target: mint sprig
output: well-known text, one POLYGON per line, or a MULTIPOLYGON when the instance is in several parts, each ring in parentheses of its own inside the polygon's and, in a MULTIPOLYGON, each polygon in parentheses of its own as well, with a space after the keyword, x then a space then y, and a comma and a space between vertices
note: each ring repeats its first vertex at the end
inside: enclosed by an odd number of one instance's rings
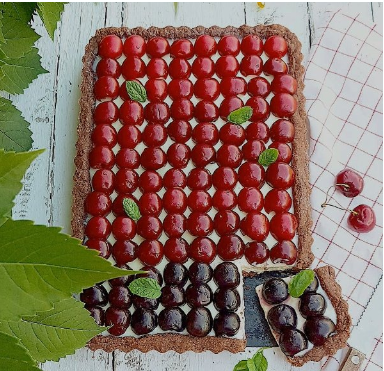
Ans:
POLYGON ((155 299, 159 298, 161 295, 161 290, 160 286, 156 280, 152 278, 148 278, 142 277, 144 278, 138 278, 131 282, 128 287, 132 294, 142 297, 146 298, 155 299))
POLYGON ((252 108, 248 106, 245 106, 233 111, 229 114, 229 115, 227 119, 231 122, 237 124, 242 124, 249 120, 252 116, 253 112, 252 108))
POLYGON ((274 148, 270 148, 265 150, 260 154, 260 155, 258 160, 259 164, 266 167, 270 165, 276 161, 278 157, 279 153, 280 152, 276 149, 274 148))
POLYGON ((234 368, 233 371, 267 371, 268 367, 268 362, 263 353, 263 351, 267 348, 260 348, 253 357, 246 360, 243 360, 237 363, 234 368))
POLYGON ((289 293, 292 297, 297 298, 301 296, 314 279, 315 278, 315 274, 313 270, 311 270, 307 269, 300 272, 294 276, 291 280, 288 285, 288 289, 289 293))
POLYGON ((140 219, 141 215, 139 208, 135 201, 130 198, 124 198, 123 201, 123 207, 125 212, 132 220, 136 221, 140 219))
POLYGON ((127 93, 132 100, 137 101, 143 103, 147 100, 147 94, 144 86, 137 82, 132 80, 133 81, 127 81, 126 84, 127 93))

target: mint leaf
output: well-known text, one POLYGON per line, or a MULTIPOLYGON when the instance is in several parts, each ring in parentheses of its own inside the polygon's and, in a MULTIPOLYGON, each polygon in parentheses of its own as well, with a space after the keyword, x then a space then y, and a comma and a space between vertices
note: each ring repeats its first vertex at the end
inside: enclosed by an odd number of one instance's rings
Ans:
POLYGON ((245 106, 231 112, 228 117, 228 121, 229 121, 236 124, 242 124, 249 120, 252 116, 253 112, 252 108, 248 106, 245 106))
POLYGON ((36 8, 37 4, 36 2, 6 2, 0 4, 0 10, 8 16, 21 21, 25 23, 25 24, 29 23, 36 8))
POLYGON ((253 359, 247 359, 247 367, 249 371, 257 371, 256 368, 255 363, 254 365, 253 359))
POLYGON ((141 215, 139 208, 135 201, 130 198, 124 198, 123 201, 123 207, 125 212, 132 220, 136 221, 140 219, 141 215))
POLYGON ((258 371, 266 371, 268 368, 268 362, 263 353, 264 348, 262 348, 252 357, 255 366, 255 370, 258 371))
POLYGON ((127 81, 126 83, 126 87, 128 94, 132 100, 144 103, 147 99, 147 94, 144 86, 139 83, 135 81, 127 81))
POLYGON ((48 33, 52 40, 54 39, 54 33, 57 27, 57 23, 60 19, 62 11, 64 10, 64 5, 67 3, 59 2, 38 2, 38 7, 37 11, 39 15, 43 21, 46 29, 48 33))
POLYGON ((264 150, 260 155, 258 161, 260 165, 264 166, 268 166, 275 162, 277 160, 279 153, 277 149, 273 148, 271 148, 264 150))
POLYGON ((235 366, 233 370, 234 371, 248 371, 247 362, 247 360, 243 360, 239 362, 235 365, 235 366))
POLYGON ((313 270, 306 269, 308 270, 303 270, 294 276, 293 277, 290 281, 288 285, 289 294, 293 297, 296 298, 300 297, 304 292, 305 290, 311 283, 314 280, 315 274, 313 270))
POLYGON ((21 112, 12 105, 12 102, 4 98, 0 97, 0 147, 8 151, 15 151, 17 152, 26 151, 30 149, 32 145, 31 131, 29 129, 29 123, 21 116, 21 112))
POLYGON ((130 283, 128 287, 132 294, 142 297, 148 298, 155 299, 159 298, 161 295, 161 289, 158 283, 155 279, 149 278, 138 278, 136 279, 130 283))

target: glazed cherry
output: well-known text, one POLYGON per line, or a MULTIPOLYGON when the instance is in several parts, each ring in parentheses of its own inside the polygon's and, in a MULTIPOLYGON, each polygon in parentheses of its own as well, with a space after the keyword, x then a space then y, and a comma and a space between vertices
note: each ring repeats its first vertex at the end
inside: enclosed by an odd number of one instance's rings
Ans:
POLYGON ((211 209, 212 205, 212 200, 210 194, 203 190, 194 190, 189 194, 188 199, 188 206, 192 211, 205 212, 206 212, 211 209))
POLYGON ((92 178, 92 186, 95 191, 103 192, 108 195, 109 195, 113 192, 114 188, 114 174, 111 170, 107 169, 101 169, 96 171, 92 178))
POLYGON ((189 216, 187 222, 187 226, 188 230, 191 235, 199 237, 203 237, 208 235, 212 233, 213 229, 213 224, 212 220, 208 214, 197 212, 192 212, 189 216))
POLYGON ((289 163, 291 161, 292 157, 292 151, 289 145, 285 143, 279 142, 272 142, 268 148, 278 149, 278 156, 276 161, 281 162, 289 163))
POLYGON ((163 178, 164 187, 168 189, 171 188, 183 188, 186 186, 187 180, 186 176, 182 170, 180 169, 169 169, 165 174, 163 178))
POLYGON ((231 337, 237 334, 239 330, 240 326, 240 317, 235 313, 231 313, 221 312, 216 315, 214 321, 214 325, 213 325, 216 336, 222 336, 231 337))
POLYGON ((129 169, 121 169, 116 173, 115 180, 115 189, 120 193, 131 193, 135 191, 137 189, 138 185, 139 178, 137 173, 133 170, 129 169))
POLYGON ((144 119, 144 113, 142 105, 138 102, 134 101, 125 101, 121 106, 119 110, 119 117, 122 123, 122 124, 133 125, 140 125, 143 123, 144 119))
POLYGON ((219 111, 216 105, 212 102, 203 100, 197 103, 194 110, 194 115, 197 121, 200 122, 212 122, 217 120, 219 116, 219 111))
POLYGON ((130 312, 126 309, 110 307, 105 311, 105 326, 109 326, 108 331, 111 335, 118 336, 123 335, 129 326, 131 321, 131 317, 130 312))
POLYGON ((183 265, 179 263, 169 263, 165 266, 164 271, 164 280, 167 285, 174 285, 182 287, 184 286, 188 279, 188 272, 187 268, 183 265))
POLYGON ((197 143, 204 143, 212 145, 214 145, 218 142, 219 138, 219 132, 216 125, 212 123, 202 123, 204 122, 197 124, 193 129, 192 136, 193 140, 197 143))
POLYGON ((292 205, 292 201, 291 197, 287 191, 280 189, 272 189, 266 194, 264 201, 264 208, 267 213, 269 213, 273 211, 277 213, 282 212, 288 211, 292 205))
POLYGON ((160 175, 156 172, 151 170, 146 170, 140 175, 139 182, 139 187, 142 192, 155 192, 159 191, 162 187, 162 179, 160 175))
POLYGON ((240 227, 243 233, 252 239, 258 242, 262 242, 267 238, 270 228, 270 224, 266 216, 263 214, 255 212, 251 212, 246 215, 244 219, 242 219, 240 227))
POLYGON ((285 143, 289 143, 293 141, 295 133, 294 125, 289 121, 283 119, 279 119, 273 123, 270 129, 270 136, 272 141, 282 142, 285 143))
POLYGON ((315 316, 323 315, 326 309, 326 302, 324 298, 321 294, 315 293, 304 293, 300 298, 300 311, 304 318, 315 316))
MULTIPOLYGON (((125 81, 120 85, 119 92, 119 96, 123 101, 127 101, 131 100, 131 99, 128 93, 126 85, 126 81, 125 81)), ((139 80, 134 80, 137 81, 139 80)))
POLYGON ((111 248, 109 242, 97 239, 90 239, 86 241, 85 245, 89 248, 98 251, 100 256, 106 259, 108 259, 111 253, 110 250, 111 248))
POLYGON ((190 40, 184 39, 178 39, 180 40, 175 40, 172 44, 170 49, 170 53, 172 57, 176 58, 178 57, 188 59, 192 58, 194 54, 194 50, 193 45, 190 40))
POLYGON ((96 99, 99 100, 107 99, 108 100, 112 100, 116 98, 118 96, 119 92, 119 85, 117 81, 114 77, 108 76, 103 76, 96 80, 96 81, 94 85, 94 94, 96 99))
POLYGON ((175 142, 180 143, 184 143, 188 141, 191 137, 192 133, 192 128, 191 124, 187 121, 181 120, 175 120, 170 123, 167 128, 169 137, 175 142))
POLYGON ((297 89, 297 80, 290 75, 286 74, 282 74, 280 75, 276 75, 273 80, 271 84, 271 89, 274 94, 279 93, 287 93, 292 95, 296 93, 297 89))
POLYGON ((178 286, 174 285, 171 286, 169 285, 162 287, 161 294, 161 300, 160 298, 161 303, 165 308, 172 307, 177 307, 183 305, 185 301, 184 294, 184 289, 178 286))
POLYGON ((226 77, 221 80, 220 85, 220 90, 221 94, 225 97, 233 96, 242 95, 246 93, 246 82, 243 78, 239 77, 226 77))
POLYGON ((224 120, 227 121, 227 119, 230 113, 244 106, 244 105, 241 99, 236 96, 231 96, 224 98, 224 99, 221 103, 219 110, 220 117, 224 120))
POLYGON ((182 99, 175 100, 172 104, 170 109, 170 113, 173 119, 180 120, 185 120, 187 121, 192 119, 194 114, 194 110, 193 103, 188 99, 180 98, 182 99))
POLYGON ((268 167, 265 178, 267 182, 270 186, 274 188, 285 189, 292 187, 294 180, 294 172, 290 165, 282 162, 275 162, 268 167))
POLYGON ((110 169, 113 167, 114 163, 114 155, 112 151, 109 147, 105 146, 95 146, 91 151, 89 155, 89 164, 91 168, 98 169, 110 169))
POLYGON ((170 52, 170 47, 168 42, 165 38, 161 37, 152 37, 147 43, 146 51, 148 56, 151 58, 160 57, 162 57, 170 52))
POLYGON ((271 91, 271 86, 270 84, 265 78, 261 77, 256 77, 251 79, 248 83, 248 91, 249 95, 254 96, 260 96, 264 98, 268 96, 271 91))
POLYGON ((263 121, 267 120, 270 115, 270 108, 267 101, 263 98, 260 96, 256 96, 249 98, 246 104, 246 105, 251 107, 253 111, 253 113, 251 119, 253 121, 263 121))
POLYGON ((95 306, 90 306, 92 307, 85 306, 85 310, 86 308, 90 313, 90 314, 93 318, 95 320, 96 324, 100 326, 104 326, 105 322, 105 315, 104 311, 101 307, 95 306))
POLYGON ((80 295, 80 299, 85 305, 92 306, 98 305, 102 306, 106 305, 108 301, 107 298, 108 295, 106 290, 103 286, 99 285, 97 285, 83 290, 81 294, 80 295))
POLYGON ((104 58, 106 59, 101 59, 98 63, 96 69, 96 73, 99 78, 103 76, 110 76, 116 78, 120 77, 121 71, 121 67, 118 62, 114 59, 110 58, 104 58))
POLYGON ((135 126, 131 125, 125 125, 120 128, 120 129, 117 135, 117 141, 120 145, 121 147, 134 149, 141 141, 141 133, 139 129, 135 126))
POLYGON ((376 218, 374 210, 367 205, 363 204, 354 208, 352 213, 348 217, 347 221, 350 228, 359 233, 366 233, 370 231, 375 227, 376 223, 376 218))
POLYGON ((242 154, 238 147, 234 145, 230 144, 223 144, 219 149, 217 152, 217 163, 221 166, 227 166, 232 168, 236 168, 241 164, 242 158, 242 154))
POLYGON ((193 148, 191 152, 191 158, 192 162, 197 166, 195 167, 200 167, 204 168, 207 165, 215 161, 216 156, 216 152, 213 146, 209 144, 201 143, 197 143, 193 148))
POLYGON ((139 208, 142 215, 152 215, 157 216, 161 213, 162 207, 162 201, 158 194, 157 193, 149 192, 150 193, 145 193, 140 197, 139 204, 139 208))
POLYGON ((110 101, 106 101, 98 104, 95 109, 93 115, 93 117, 95 124, 111 124, 117 120, 119 115, 119 110, 115 103, 114 103, 110 101))
POLYGON ((284 354, 287 356, 293 357, 296 354, 308 348, 308 342, 306 337, 303 332, 296 329, 289 327, 291 328, 283 329, 279 339, 279 345, 284 354))
MULTIPOLYGON (((145 271, 146 273, 137 274, 135 277, 136 278, 151 278, 156 280, 161 287, 163 283, 163 279, 161 274, 159 270, 152 266, 145 266, 139 269, 141 271, 145 271)), ((134 304, 135 306, 135 301, 134 304)))
POLYGON ((230 261, 234 260, 239 259, 244 255, 245 246, 241 238, 234 234, 229 234, 221 237, 217 245, 217 253, 220 258, 225 261, 230 261))
POLYGON ((214 73, 214 63, 211 58, 205 57, 197 57, 194 61, 192 65, 192 72, 194 76, 198 79, 203 78, 207 78, 211 77, 214 73))
POLYGON ((110 198, 103 192, 93 191, 88 194, 85 200, 84 204, 84 208, 86 212, 93 216, 103 216, 107 214, 111 211, 112 205, 110 198))
POLYGON ((256 188, 252 187, 248 188, 242 188, 238 195, 238 205, 240 210, 244 212, 260 212, 263 207, 263 196, 261 192, 256 188))
POLYGON ((138 335, 144 335, 149 333, 153 331, 157 326, 157 315, 153 310, 141 308, 138 308, 132 315, 131 323, 131 327, 134 333, 138 335))
POLYGON ((219 84, 217 80, 212 78, 208 78, 204 79, 198 79, 195 84, 194 87, 194 95, 198 98, 204 100, 213 101, 217 99, 220 93, 220 88, 219 84))
POLYGON ((187 229, 186 218, 184 215, 180 214, 167 214, 165 218, 164 217, 163 225, 164 231, 168 237, 172 238, 173 237, 181 237, 187 229))
POLYGON ((185 330, 186 324, 186 316, 182 309, 178 308, 166 308, 160 312, 158 319, 159 327, 164 331, 172 331, 181 332, 185 330))
POLYGON ((269 58, 264 64, 263 68, 263 72, 267 75, 272 75, 274 76, 282 74, 287 74, 288 68, 286 64, 282 59, 276 58, 269 58))
POLYGON ((239 293, 236 289, 226 288, 219 288, 214 294, 214 305, 218 311, 231 312, 235 312, 240 306, 241 301, 239 293))
POLYGON ((210 265, 200 262, 193 262, 189 268, 189 278, 191 282, 193 285, 197 285, 207 283, 211 280, 213 275, 213 271, 210 265))
POLYGON ((206 284, 201 284, 197 285, 189 285, 186 290, 186 303, 192 307, 203 307, 208 305, 212 302, 213 296, 213 294, 211 288, 206 284))
POLYGON ((240 167, 238 171, 239 181, 244 187, 253 187, 260 188, 263 186, 265 177, 265 172, 263 167, 257 163, 245 162, 240 167))
MULTIPOLYGON (((143 264, 151 266, 155 266, 160 263, 163 257, 163 247, 162 243, 156 240, 148 241, 150 240, 144 240, 139 246, 137 250, 137 256, 143 264)), ((147 237, 142 236, 146 239, 147 237)))
POLYGON ((304 325, 304 332, 310 342, 315 346, 323 346, 327 339, 335 333, 336 327, 333 321, 327 317, 323 316, 315 316, 313 317, 309 317, 306 321, 304 325))
POLYGON ((187 60, 182 58, 175 58, 170 62, 169 67, 169 74, 172 79, 187 79, 190 77, 191 73, 191 66, 187 60))
POLYGON ((145 169, 150 170, 157 170, 161 168, 165 165, 166 161, 166 156, 164 152, 161 148, 157 147, 150 147, 144 149, 141 155, 141 164, 145 169))
POLYGON ((147 65, 146 72, 149 79, 163 78, 165 79, 168 75, 168 66, 164 59, 160 58, 152 58, 147 65))
POLYGON ((304 294, 308 293, 312 293, 316 292, 319 286, 319 282, 317 277, 315 275, 314 279, 309 286, 305 289, 304 294))
POLYGON ((264 51, 268 57, 275 57, 279 58, 283 57, 287 53, 288 47, 288 45, 284 38, 278 35, 274 35, 269 37, 266 41, 264 45, 264 51))
POLYGON ((132 295, 132 301, 135 308, 141 309, 155 310, 158 308, 159 304, 159 299, 154 299, 141 297, 136 295, 132 295))
POLYGON ((123 265, 136 259, 136 253, 137 247, 138 247, 136 243, 130 240, 117 240, 114 244, 112 248, 112 255, 117 265, 123 265))
POLYGON ((291 117, 296 111, 297 109, 297 101, 292 95, 285 93, 278 93, 271 99, 270 106, 271 111, 276 117, 287 118, 291 117))
POLYGON ((215 193, 212 199, 212 203, 214 207, 218 210, 231 210, 236 206, 237 202, 237 198, 235 193, 231 190, 222 190, 218 189, 215 193))
MULTIPOLYGON (((137 233, 144 238, 150 240, 156 240, 161 235, 162 231, 162 223, 157 217, 153 216, 145 215, 140 218, 137 222, 137 233)), ((158 246, 145 246, 145 248, 155 248, 158 250, 161 248, 158 246)), ((144 250, 144 248, 139 247, 139 250, 144 250)), ((157 240, 152 242, 158 242, 157 240)), ((137 253, 141 256, 142 254, 137 253)), ((152 265, 151 263, 147 265, 152 265)), ((146 263, 145 261, 142 262, 146 263)), ((162 246, 161 249, 162 251, 162 246)))
POLYGON ((297 315, 295 311, 291 306, 283 304, 279 304, 271 308, 268 312, 267 319, 269 324, 274 331, 280 333, 286 329, 292 328, 296 328, 297 324, 297 315))
POLYGON ((158 102, 151 102, 146 105, 146 106, 144 110, 144 116, 146 120, 150 123, 155 123, 164 125, 169 120, 170 116, 170 110, 167 104, 166 103, 158 102))
POLYGON ((238 178, 236 173, 232 168, 228 167, 220 167, 214 171, 212 178, 212 182, 214 186, 216 189, 229 190, 233 189, 237 182, 238 178))
POLYGON ((235 57, 231 55, 227 55, 219 58, 216 62, 215 70, 218 77, 222 79, 222 78, 229 77, 235 77, 237 74, 240 68, 239 63, 235 57))
POLYGON ((222 56, 227 55, 231 55, 236 56, 239 54, 240 50, 240 43, 237 37, 233 36, 223 36, 218 43, 217 48, 218 53, 222 56))
POLYGON ((187 242, 183 239, 181 238, 170 238, 165 242, 164 249, 164 254, 167 259, 171 262, 178 263, 184 263, 186 262, 188 258, 188 254, 189 246, 187 242))
POLYGON ((259 140, 251 140, 246 142, 242 148, 243 156, 245 160, 252 162, 257 162, 261 153, 265 150, 265 146, 263 142, 259 140))
POLYGON ((122 239, 131 239, 135 236, 136 232, 136 225, 132 219, 128 217, 121 216, 117 216, 114 220, 112 224, 112 232, 114 236, 117 240, 122 239))
POLYGON ((144 77, 146 73, 146 67, 144 63, 139 57, 135 56, 127 56, 122 65, 122 74, 125 80, 131 80, 144 77))
POLYGON ((216 53, 217 48, 217 44, 214 38, 208 35, 201 35, 196 39, 194 47, 195 49, 195 53, 197 56, 204 57, 208 57, 216 53))
POLYGON ((120 168, 126 168, 135 169, 139 167, 140 162, 140 158, 138 153, 136 150, 128 148, 121 148, 117 154, 115 159, 116 161, 116 165, 120 168))
POLYGON ((108 295, 108 299, 111 306, 117 308, 129 308, 132 304, 132 303, 129 291, 127 287, 123 286, 113 286, 110 291, 108 295))
POLYGON ((190 171, 190 172, 188 176, 187 183, 188 187, 192 190, 207 190, 211 187, 212 183, 212 177, 208 170, 200 168, 195 168, 190 171))
POLYGON ((260 56, 262 54, 263 50, 263 43, 261 39, 257 36, 255 35, 249 35, 245 37, 244 37, 241 43, 241 50, 244 55, 256 55, 260 56))
POLYGON ((335 183, 335 187, 345 196, 350 198, 355 197, 361 193, 363 189, 364 185, 364 180, 359 174, 352 170, 347 168, 340 172, 336 176, 335 183))
POLYGON ((181 98, 184 98, 189 99, 192 97, 193 93, 193 85, 191 81, 186 79, 174 79, 169 82, 168 89, 168 93, 171 99, 173 100, 177 100, 181 98))
POLYGON ((293 214, 286 212, 281 212, 283 213, 278 213, 274 215, 270 222, 270 231, 272 235, 276 240, 280 241, 287 240, 291 240, 295 236, 297 227, 298 227, 298 223, 296 218, 293 214))
POLYGON ((190 246, 189 252, 188 253, 190 258, 197 262, 205 263, 210 264, 214 259, 216 255, 216 246, 214 242, 210 239, 206 237, 198 237, 193 240, 190 246))
POLYGON ((262 264, 268 260, 270 254, 267 246, 264 242, 260 242, 252 241, 254 242, 249 242, 246 246, 244 253, 246 259, 249 264, 253 265, 262 264))
POLYGON ((162 146, 165 142, 167 139, 167 131, 164 125, 158 124, 147 124, 144 130, 142 135, 144 144, 148 147, 155 147, 162 146))
POLYGON ((130 35, 125 41, 123 47, 123 51, 126 56, 131 55, 135 55, 139 57, 142 57, 145 53, 146 45, 145 41, 141 36, 137 35, 130 35))
POLYGON ((260 122, 253 122, 248 125, 246 129, 246 136, 248 141, 255 140, 260 140, 266 143, 268 142, 270 134, 269 133, 269 129, 267 125, 263 122, 258 121, 260 122))
POLYGON ((187 197, 182 189, 174 188, 171 188, 167 189, 163 196, 163 201, 164 209, 169 213, 183 213, 185 210, 187 206, 187 197))
POLYGON ((163 79, 159 79, 155 78, 156 79, 150 79, 146 82, 145 87, 147 94, 147 96, 148 100, 152 102, 161 101, 165 100, 167 96, 167 84, 163 79))
POLYGON ((212 329, 213 321, 211 314, 209 310, 203 307, 199 307, 197 308, 192 308, 187 315, 187 322, 186 329, 189 334, 195 337, 202 337, 206 336, 210 333, 212 329))
POLYGON ((167 155, 168 161, 171 166, 175 168, 185 168, 187 165, 189 161, 190 157, 190 150, 188 146, 184 144, 180 143, 174 143, 168 148, 167 155))
POLYGON ((235 288, 239 286, 240 282, 240 274, 238 269, 234 263, 230 262, 223 262, 216 267, 214 271, 214 280, 219 288, 235 288))
POLYGON ((262 59, 259 56, 255 55, 248 55, 250 56, 245 56, 242 60, 240 64, 240 72, 245 76, 251 76, 249 75, 257 76, 261 74, 263 65, 262 59))
POLYGON ((283 279, 279 278, 272 278, 263 284, 262 291, 262 295, 264 299, 267 303, 272 305, 279 304, 286 300, 289 296, 288 287, 287 283, 283 279))
POLYGON ((245 139, 245 130, 239 125, 238 125, 231 123, 227 123, 222 127, 221 128, 219 134, 220 139, 223 143, 232 144, 237 146, 241 146, 243 143, 245 139))
POLYGON ((123 49, 123 45, 121 40, 118 36, 114 35, 106 35, 100 42, 98 48, 98 53, 101 57, 106 58, 111 58, 115 59, 119 58, 122 54, 123 49))
POLYGON ((88 238, 93 239, 104 239, 104 240, 110 235, 112 227, 111 226, 110 222, 105 217, 99 216, 93 216, 88 222, 85 228, 85 233, 88 238))
POLYGON ((240 225, 240 219, 237 213, 233 211, 227 210, 222 210, 217 212, 214 218, 214 224, 216 232, 218 235, 222 236, 226 234, 233 233, 237 231, 240 225))
POLYGON ((136 198, 130 193, 126 194, 122 193, 120 194, 118 194, 112 204, 112 210, 114 215, 117 216, 126 216, 126 213, 123 207, 123 200, 126 198, 133 200, 136 204, 138 202, 136 198))

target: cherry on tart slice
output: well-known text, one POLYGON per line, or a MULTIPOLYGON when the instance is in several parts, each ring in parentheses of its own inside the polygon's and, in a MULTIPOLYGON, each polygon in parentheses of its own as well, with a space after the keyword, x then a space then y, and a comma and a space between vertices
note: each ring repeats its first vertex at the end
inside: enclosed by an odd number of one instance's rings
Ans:
POLYGON ((364 185, 364 180, 359 174, 354 171, 350 169, 344 169, 336 175, 335 183, 335 187, 345 196, 351 198, 355 197, 361 193, 363 189, 364 185))
POLYGON ((138 247, 136 243, 130 240, 117 240, 114 244, 111 251, 113 257, 116 262, 116 264, 120 266, 133 261, 136 259, 136 251, 138 247))
POLYGON ((187 220, 185 216, 181 214, 167 214, 163 221, 163 227, 164 231, 168 237, 172 238, 173 237, 180 237, 183 235, 187 228, 187 220))
POLYGON ((309 292, 304 294, 300 298, 300 311, 304 318, 315 316, 323 315, 326 309, 327 304, 324 297, 321 294, 309 292))
POLYGON ((281 212, 283 213, 278 213, 274 215, 270 222, 270 231, 272 235, 276 240, 281 241, 288 240, 292 240, 296 233, 297 228, 298 224, 296 217, 292 214, 287 212, 281 212))
POLYGON ((288 45, 284 38, 278 35, 274 35, 269 37, 266 41, 264 45, 264 51, 268 57, 275 57, 280 58, 286 55, 288 49, 288 45))
POLYGON ((273 123, 270 129, 270 136, 272 141, 282 142, 285 143, 289 143, 293 141, 295 132, 294 125, 289 121, 283 119, 279 119, 273 123))
POLYGON ((217 253, 220 258, 225 261, 230 261, 234 260, 239 259, 244 255, 244 251, 245 247, 243 242, 241 238, 234 234, 228 234, 221 237, 217 245, 217 253))
POLYGON ((263 214, 255 212, 251 212, 246 215, 244 219, 241 220, 240 227, 243 233, 252 239, 258 242, 263 242, 267 238, 270 228, 270 224, 266 216, 263 214))
POLYGON ((240 224, 240 220, 239 216, 236 212, 228 210, 222 210, 217 212, 214 218, 214 226, 217 234, 221 236, 231 233, 232 233, 236 232, 239 228, 240 224))
POLYGON ((154 79, 150 79, 146 82, 145 87, 147 93, 147 97, 149 101, 153 102, 158 101, 162 101, 166 99, 168 90, 167 84, 163 79, 155 78, 154 79))
POLYGON ((285 143, 279 142, 274 142, 270 144, 268 148, 273 148, 278 150, 278 156, 276 160, 278 162, 282 162, 289 163, 292 159, 292 151, 289 145, 285 143))
MULTIPOLYGON (((143 215, 137 222, 137 233, 144 238, 148 240, 157 240, 161 234, 163 229, 161 221, 157 218, 158 217, 147 215, 143 215)), ((158 241, 153 241, 156 242, 158 241)))
POLYGON ((201 35, 196 39, 194 47, 195 51, 195 55, 203 57, 208 57, 216 53, 217 48, 217 44, 214 38, 208 35, 201 35))
POLYGON ((206 237, 198 237, 193 240, 190 246, 188 253, 189 257, 195 261, 195 262, 199 262, 209 264, 213 261, 216 255, 216 246, 214 242, 210 239, 206 237))
POLYGON ((292 328, 288 328, 283 330, 280 336, 279 341, 279 345, 284 354, 292 357, 296 354, 308 348, 308 342, 306 337, 304 333, 299 330, 292 328))
POLYGON ((217 48, 218 53, 223 56, 224 55, 231 55, 235 56, 239 54, 240 50, 240 43, 237 37, 228 35, 229 36, 223 36, 218 43, 217 48))
POLYGON ((96 81, 94 85, 94 93, 95 97, 97 100, 101 100, 105 99, 108 100, 112 100, 116 98, 118 96, 119 92, 119 85, 117 81, 114 77, 110 76, 103 76, 96 80, 96 81))
POLYGON ((103 286, 99 285, 95 285, 95 286, 88 288, 84 289, 80 295, 80 299, 85 305, 92 306, 98 305, 102 306, 106 305, 108 301, 107 298, 108 295, 106 290, 103 286))
POLYGON ((115 78, 119 77, 121 73, 121 67, 117 61, 111 58, 104 58, 99 61, 96 68, 96 73, 98 77, 105 76, 111 76, 115 78))
POLYGON ((291 306, 284 304, 280 304, 273 307, 268 311, 267 318, 269 324, 274 331, 280 333, 286 329, 292 328, 296 328, 297 324, 297 315, 295 311, 291 306))
POLYGON ((241 50, 244 55, 256 55, 260 56, 262 54, 263 50, 263 43, 261 39, 256 35, 246 35, 248 36, 244 37, 241 43, 241 50))
POLYGON ((125 80, 131 80, 135 79, 142 78, 145 76, 146 72, 146 67, 142 59, 136 56, 127 56, 122 65, 122 74, 125 80))
POLYGON ((149 62, 147 66, 146 72, 149 79, 163 78, 165 79, 168 75, 168 66, 164 59, 160 58, 154 58, 149 61, 149 62))
POLYGON ((135 55, 141 57, 145 54, 146 46, 145 40, 140 36, 138 35, 130 35, 125 41, 123 47, 123 51, 126 56, 131 55, 135 55))
POLYGON ((244 254, 246 259, 249 264, 253 265, 262 264, 268 260, 269 256, 269 251, 267 245, 265 244, 266 243, 253 241, 253 242, 248 242, 245 248, 244 254))
POLYGON ((270 105, 270 109, 273 114, 277 117, 284 118, 288 118, 290 117, 296 112, 297 108, 297 101, 292 95, 285 93, 277 93, 271 100, 270 105))
POLYGON ((139 246, 137 250, 137 256, 143 264, 151 266, 155 266, 160 263, 164 255, 162 243, 156 240, 144 240, 139 246))
POLYGON ((110 307, 105 311, 105 326, 109 326, 108 331, 111 335, 118 336, 123 335, 129 326, 131 321, 131 317, 130 312, 126 309, 110 307))
POLYGON ((265 78, 261 77, 256 77, 251 79, 248 83, 248 91, 249 95, 254 96, 260 96, 264 98, 266 98, 269 94, 271 92, 271 88, 270 84, 265 78))
POLYGON ((282 212, 288 211, 292 205, 292 201, 291 197, 288 192, 282 189, 276 189, 276 188, 269 191, 266 195, 264 201, 264 208, 267 213, 269 213, 273 211, 277 213, 282 212))
POLYGON ((190 40, 184 39, 180 39, 174 41, 171 46, 170 51, 171 56, 175 58, 179 57, 181 58, 190 59, 193 57, 194 53, 194 49, 193 45, 190 40))
POLYGON ((297 80, 290 75, 286 74, 282 74, 280 75, 276 75, 273 80, 271 84, 271 89, 274 94, 279 93, 287 93, 292 95, 296 93, 297 89, 297 80))
POLYGON ((95 124, 111 124, 117 120, 119 115, 119 110, 115 103, 110 101, 106 101, 98 104, 95 109, 93 115, 93 117, 95 124))
POLYGON ((270 137, 269 130, 268 126, 263 122, 259 121, 255 122, 253 122, 248 125, 246 129, 246 137, 248 141, 255 140, 259 140, 265 143, 267 143, 270 137))
POLYGON ((219 132, 216 125, 212 123, 203 123, 203 122, 198 124, 193 128, 192 137, 195 143, 203 143, 207 144, 214 145, 218 142, 219 138, 219 132))
POLYGON ((270 186, 274 188, 285 189, 292 187, 294 180, 294 172, 290 165, 280 162, 275 162, 269 166, 266 172, 265 180, 270 186))
POLYGON ((262 291, 262 297, 268 304, 272 305, 279 304, 285 301, 289 297, 288 287, 287 283, 282 279, 278 278, 272 278, 267 281, 263 284, 262 291))
POLYGON ((109 197, 104 192, 93 191, 88 194, 85 200, 84 204, 84 208, 86 212, 93 216, 104 216, 110 212, 112 207, 112 203, 109 197))
POLYGON ((121 40, 118 36, 114 35, 106 35, 100 42, 98 46, 98 55, 104 58, 111 58, 115 59, 119 58, 122 54, 123 48, 123 44, 121 40))
POLYGON ((183 239, 181 238, 168 238, 164 245, 164 254, 167 259, 171 262, 178 263, 184 263, 186 262, 188 258, 188 254, 189 246, 187 242, 183 239))
POLYGON ((191 81, 186 79, 174 79, 169 82, 168 88, 167 90, 169 95, 172 100, 175 100, 183 98, 189 99, 192 97, 193 93, 193 85, 191 81))
POLYGON ((168 42, 166 38, 160 37, 152 37, 147 43, 146 49, 147 55, 151 58, 162 57, 170 52, 170 47, 168 42))
POLYGON ((274 245, 270 251, 270 258, 273 264, 278 264, 282 263, 283 264, 290 265, 294 264, 297 258, 297 249, 295 245, 292 241, 279 241, 274 245))
POLYGON ((327 317, 323 316, 316 316, 308 318, 304 325, 304 332, 310 342, 315 346, 322 346, 331 335, 334 334, 336 327, 333 321, 327 317))
POLYGON ((269 58, 265 63, 263 67, 263 72, 267 75, 271 75, 275 76, 281 74, 287 74, 288 70, 288 66, 286 64, 282 59, 278 58, 269 58))

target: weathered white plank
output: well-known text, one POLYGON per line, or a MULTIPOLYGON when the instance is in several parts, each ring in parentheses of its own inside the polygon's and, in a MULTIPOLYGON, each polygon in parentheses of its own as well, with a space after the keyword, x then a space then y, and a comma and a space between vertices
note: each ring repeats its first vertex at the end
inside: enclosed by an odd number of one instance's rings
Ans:
POLYGON ((118 27, 123 25, 123 3, 110 2, 105 5, 106 9, 105 18, 105 26, 108 27, 118 27))

